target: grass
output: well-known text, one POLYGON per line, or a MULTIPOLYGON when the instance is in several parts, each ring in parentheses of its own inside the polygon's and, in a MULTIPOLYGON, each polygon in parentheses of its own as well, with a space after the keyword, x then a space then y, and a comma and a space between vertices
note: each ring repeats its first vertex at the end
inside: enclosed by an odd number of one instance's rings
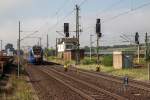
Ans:
MULTIPOLYGON (((128 75, 130 78, 138 80, 148 80, 148 72, 146 67, 140 68, 136 68, 122 69, 115 69, 111 66, 106 66, 108 67, 105 66, 101 66, 101 71, 104 72, 108 73, 112 75, 119 76, 123 76, 128 75)), ((96 69, 96 65, 80 65, 79 68, 87 70, 91 70, 95 71, 96 69)))
MULTIPOLYGON (((128 75, 130 78, 138 80, 148 80, 148 71, 147 67, 136 68, 120 69, 114 69, 112 66, 112 56, 108 56, 101 58, 101 59, 104 64, 105 65, 101 66, 101 71, 104 72, 105 72, 112 75, 119 76, 123 76, 128 75), (109 62, 108 64, 106 63, 109 62)), ((91 62, 89 58, 90 57, 85 57, 85 59, 83 60, 81 60, 81 64, 78 66, 79 68, 87 70, 91 70, 95 71, 96 69, 96 64, 94 64, 96 57, 94 59, 94 56, 91 62)), ((64 64, 63 60, 55 58, 56 59, 51 58, 50 61, 62 64, 64 64)), ((144 62, 145 64, 144 59, 140 59, 140 64, 144 64, 144 62)), ((74 62, 72 61, 72 63, 76 63, 74 62)))
POLYGON ((10 79, 10 81, 12 84, 12 93, 7 94, 9 93, 3 93, 3 97, 1 97, 5 100, 36 100, 32 97, 34 97, 34 94, 31 88, 31 86, 28 86, 30 85, 26 82, 25 77, 24 75, 23 77, 23 75, 18 78, 14 75, 12 75, 10 79))

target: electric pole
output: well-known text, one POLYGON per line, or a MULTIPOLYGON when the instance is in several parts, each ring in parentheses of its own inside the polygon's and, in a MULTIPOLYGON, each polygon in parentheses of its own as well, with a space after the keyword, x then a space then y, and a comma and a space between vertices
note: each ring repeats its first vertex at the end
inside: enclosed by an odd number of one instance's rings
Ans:
POLYGON ((19 78, 20 70, 20 31, 21 33, 20 26, 20 20, 19 22, 19 33, 18 46, 18 76, 19 78))
POLYGON ((4 41, 0 40, 1 42, 1 52, 2 50, 2 42, 4 41))
POLYGON ((93 44, 92 37, 94 35, 90 34, 90 61, 92 57, 92 42, 93 44))
POLYGON ((150 54, 148 43, 148 34, 146 32, 145 39, 145 49, 146 47, 145 53, 145 57, 146 63, 148 70, 148 80, 150 80, 150 66, 149 59, 150 61, 149 54, 150 56, 149 52, 150 54))
POLYGON ((99 38, 97 33, 97 63, 99 66, 99 38))
POLYGON ((49 42, 48 33, 47 36, 47 47, 46 51, 47 55, 47 62, 48 60, 48 54, 49 42))
POLYGON ((58 47, 57 46, 58 42, 58 38, 56 38, 56 50, 55 54, 56 52, 56 56, 57 58, 58 47))
POLYGON ((49 42, 48 33, 47 36, 47 50, 49 47, 49 42))
POLYGON ((135 42, 137 45, 138 51, 137 49, 138 57, 138 64, 140 61, 140 50, 139 37, 139 33, 137 31, 135 34, 135 42))
POLYGON ((78 5, 76 5, 76 34, 77 42, 77 46, 76 59, 76 64, 78 65, 80 62, 80 49, 79 36, 79 31, 80 33, 79 26, 79 10, 80 10, 78 5))
POLYGON ((42 47, 42 43, 41 42, 42 38, 40 36, 39 39, 39 46, 42 47))

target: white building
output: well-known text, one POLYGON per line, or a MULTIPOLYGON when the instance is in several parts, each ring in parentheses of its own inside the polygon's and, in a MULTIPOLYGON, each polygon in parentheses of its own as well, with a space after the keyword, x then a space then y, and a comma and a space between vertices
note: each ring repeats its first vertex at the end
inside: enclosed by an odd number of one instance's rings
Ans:
POLYGON ((61 38, 59 39, 58 40, 58 45, 57 46, 58 52, 63 52, 67 50, 74 50, 76 48, 77 40, 76 38, 61 38))
POLYGON ((57 46, 58 56, 62 58, 63 58, 63 53, 68 50, 75 50, 77 45, 77 38, 59 38, 57 42, 57 46))

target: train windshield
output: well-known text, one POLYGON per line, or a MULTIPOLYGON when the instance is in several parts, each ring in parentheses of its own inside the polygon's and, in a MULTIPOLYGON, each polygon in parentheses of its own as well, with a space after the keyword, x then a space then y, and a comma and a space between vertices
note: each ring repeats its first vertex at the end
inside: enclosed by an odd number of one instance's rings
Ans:
POLYGON ((33 46, 33 51, 35 55, 37 55, 41 54, 42 50, 42 48, 37 46, 36 46, 34 48, 33 46))

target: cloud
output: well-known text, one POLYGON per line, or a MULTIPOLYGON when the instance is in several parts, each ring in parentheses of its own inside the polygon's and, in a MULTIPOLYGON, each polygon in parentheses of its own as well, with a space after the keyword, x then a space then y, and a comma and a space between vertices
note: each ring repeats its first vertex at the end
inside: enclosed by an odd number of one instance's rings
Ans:
POLYGON ((26 5, 32 2, 32 0, 0 0, 0 14, 1 14, 5 13, 9 11, 10 13, 11 10, 16 8, 20 6, 26 5))

